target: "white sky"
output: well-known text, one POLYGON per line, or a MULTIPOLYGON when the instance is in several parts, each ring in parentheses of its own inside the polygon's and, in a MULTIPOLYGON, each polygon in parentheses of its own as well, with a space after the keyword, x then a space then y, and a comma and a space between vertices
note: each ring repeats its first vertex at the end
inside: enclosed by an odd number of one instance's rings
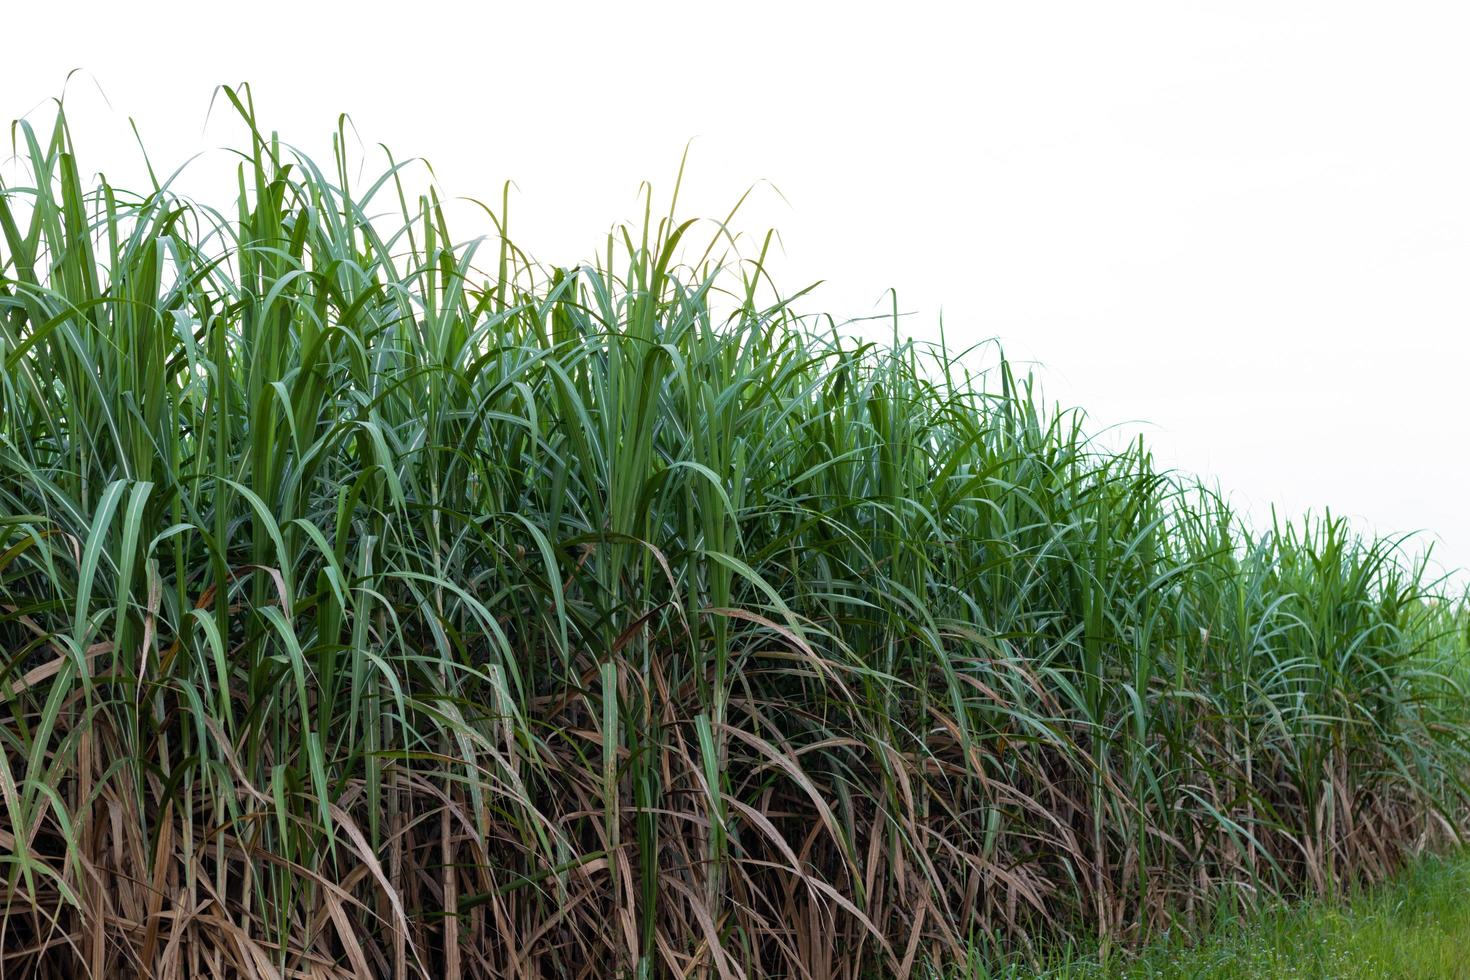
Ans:
POLYGON ((137 170, 125 119, 136 118, 155 164, 168 169, 192 153, 241 140, 225 109, 204 124, 214 84, 251 80, 263 121, 290 141, 319 149, 344 110, 366 142, 429 158, 447 193, 497 199, 502 181, 514 179, 511 234, 543 262, 587 259, 610 224, 637 216, 640 180, 668 193, 685 142, 695 139, 681 211, 719 217, 751 183, 765 182, 737 226, 756 235, 775 225, 785 244, 775 268, 787 289, 826 280, 806 306, 854 317, 882 311, 894 286, 912 335, 935 337, 940 309, 952 344, 999 337, 1013 357, 1038 361, 1049 397, 1086 407, 1097 425, 1143 421, 1162 461, 1219 480, 1242 505, 1298 511, 1327 505, 1381 531, 1432 529, 1442 562, 1470 565, 1470 511, 1460 496, 1470 479, 1463 377, 1470 361, 1470 11, 1460 3, 1257 2, 852 4, 780 3, 260 3, 1 6, 6 41, 0 67, 0 120, 33 112, 80 67, 66 91, 85 166, 117 179, 137 170))

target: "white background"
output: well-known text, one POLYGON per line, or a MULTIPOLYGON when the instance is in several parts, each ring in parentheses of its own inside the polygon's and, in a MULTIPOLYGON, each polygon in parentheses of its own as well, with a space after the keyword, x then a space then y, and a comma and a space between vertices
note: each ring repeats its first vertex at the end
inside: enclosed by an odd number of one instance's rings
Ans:
MULTIPOLYGON (((779 227, 778 279, 789 289, 826 280, 806 305, 846 317, 883 312, 895 287, 908 334, 934 338, 941 313, 952 345, 999 337, 1012 357, 1037 361, 1049 397, 1086 407, 1096 424, 1146 431, 1163 461, 1217 480, 1257 513, 1330 507, 1382 532, 1430 529, 1443 563, 1470 564, 1464 376, 1470 343, 1470 15, 1461 3, 895 3, 876 8, 803 3, 557 4, 353 3, 0 4, 0 118, 48 118, 45 100, 64 91, 86 168, 122 181, 139 170, 126 119, 135 118, 156 166, 168 170, 195 152, 241 141, 240 128, 218 102, 205 125, 214 85, 251 80, 264 123, 290 141, 321 151, 339 112, 349 112, 362 141, 429 158, 445 193, 498 199, 502 181, 513 179, 511 234, 544 262, 585 260, 611 225, 640 215, 639 181, 668 193, 685 143, 694 140, 681 211, 719 217, 749 185, 758 188, 737 226, 755 235, 779 227)), ((228 204, 227 158, 212 150, 189 172, 184 187, 228 204)))

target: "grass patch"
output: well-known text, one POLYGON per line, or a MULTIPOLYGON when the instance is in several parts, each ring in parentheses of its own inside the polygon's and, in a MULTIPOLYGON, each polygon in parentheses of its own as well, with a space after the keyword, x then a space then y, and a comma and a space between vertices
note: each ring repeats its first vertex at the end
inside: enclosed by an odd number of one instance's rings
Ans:
POLYGON ((1198 978, 1202 980, 1252 980, 1341 978, 1345 980, 1454 980, 1470 976, 1470 906, 1464 899, 1470 892, 1470 855, 1460 853, 1420 859, 1389 881, 1358 892, 1341 903, 1310 902, 1288 907, 1274 906, 1245 920, 1236 919, 1217 926, 1197 944, 1154 944, 1136 958, 1115 956, 1113 966, 1105 967, 1096 960, 1075 959, 1029 976, 1083 980, 1141 980, 1145 978, 1198 978))

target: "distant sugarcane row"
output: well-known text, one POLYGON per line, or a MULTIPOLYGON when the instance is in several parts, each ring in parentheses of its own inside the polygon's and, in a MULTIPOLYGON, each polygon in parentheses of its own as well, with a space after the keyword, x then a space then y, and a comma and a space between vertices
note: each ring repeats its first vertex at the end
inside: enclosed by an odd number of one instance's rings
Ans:
POLYGON ((1394 541, 1364 540, 1333 518, 1248 528, 1215 492, 1155 466, 1143 445, 1107 451, 999 361, 987 371, 942 347, 865 343, 791 309, 726 229, 646 216, 585 267, 543 270, 497 234, 456 243, 434 195, 415 196, 399 163, 362 185, 342 144, 328 169, 259 133, 247 89, 228 91, 248 130, 234 209, 219 212, 155 184, 138 194, 83 178, 66 125, 12 129, 26 178, 0 187, 0 887, 0 971, 6 976, 842 977, 931 975, 965 959, 1020 955, 1082 935, 1126 943, 1225 906, 1382 876, 1409 854, 1454 836, 1465 814, 1470 718, 1463 690, 1468 622, 1394 541))

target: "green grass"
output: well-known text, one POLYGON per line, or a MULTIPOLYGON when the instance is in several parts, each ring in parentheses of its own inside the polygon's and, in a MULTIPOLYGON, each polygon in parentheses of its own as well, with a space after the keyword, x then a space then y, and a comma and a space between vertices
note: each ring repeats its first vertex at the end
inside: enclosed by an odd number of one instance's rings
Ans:
POLYGON ((1135 957, 1114 955, 1110 967, 1095 959, 1080 958, 1028 976, 1078 980, 1132 980, 1146 978, 1192 978, 1196 980, 1317 980, 1456 980, 1470 975, 1470 856, 1459 853, 1440 858, 1430 857, 1418 861, 1386 883, 1361 891, 1338 903, 1316 901, 1269 909, 1243 920, 1236 917, 1217 925, 1199 942, 1156 943, 1135 957))
POLYGON ((649 195, 642 220, 605 235, 584 265, 545 268, 513 245, 506 202, 485 206, 487 237, 456 238, 421 164, 352 159, 340 128, 333 159, 318 163, 260 128, 247 89, 224 91, 242 123, 236 183, 209 201, 175 195, 166 174, 135 190, 90 177, 63 117, 12 127, 23 176, 0 188, 0 966, 7 976, 907 976, 970 955, 1001 957, 1099 935, 1118 948, 1225 911, 1384 877, 1424 845, 1451 842, 1466 815, 1470 717, 1463 686, 1470 619, 1396 540, 1365 537, 1331 514, 1249 526, 1211 486, 1159 468, 1141 441, 1116 451, 1093 440, 1081 414, 1052 407, 990 346, 964 352, 906 341, 896 316, 887 344, 799 308, 810 296, 778 291, 762 262, 772 239, 737 237, 734 222, 685 222, 649 195))

